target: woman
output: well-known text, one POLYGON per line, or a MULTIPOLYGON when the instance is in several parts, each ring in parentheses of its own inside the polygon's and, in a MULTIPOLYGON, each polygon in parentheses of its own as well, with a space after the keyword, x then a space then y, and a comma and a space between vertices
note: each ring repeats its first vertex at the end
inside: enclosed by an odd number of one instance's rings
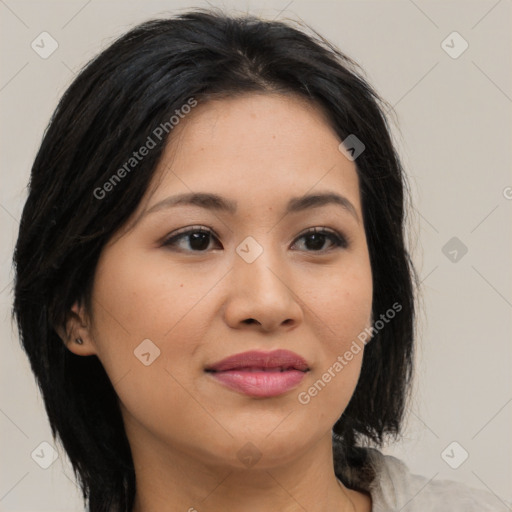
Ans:
POLYGON ((265 510, 269 511, 498 510, 494 496, 450 482, 433 482, 410 474, 402 462, 378 451, 387 437, 399 435, 412 373, 416 275, 405 245, 406 180, 386 125, 382 101, 356 70, 356 64, 319 36, 310 36, 284 23, 198 10, 169 19, 149 21, 128 32, 88 64, 66 91, 50 123, 34 163, 14 258, 16 272, 14 309, 22 342, 40 386, 54 436, 60 437, 82 487, 90 511, 265 510))

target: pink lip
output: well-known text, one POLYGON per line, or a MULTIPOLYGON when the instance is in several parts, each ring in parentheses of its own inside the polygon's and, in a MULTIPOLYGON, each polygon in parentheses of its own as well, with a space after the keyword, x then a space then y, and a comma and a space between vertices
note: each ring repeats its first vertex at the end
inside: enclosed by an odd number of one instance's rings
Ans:
POLYGON ((309 368, 307 362, 298 354, 285 350, 276 350, 271 352, 251 351, 228 357, 206 368, 207 372, 223 384, 237 391, 253 397, 270 397, 282 394, 297 386, 304 377, 309 368))

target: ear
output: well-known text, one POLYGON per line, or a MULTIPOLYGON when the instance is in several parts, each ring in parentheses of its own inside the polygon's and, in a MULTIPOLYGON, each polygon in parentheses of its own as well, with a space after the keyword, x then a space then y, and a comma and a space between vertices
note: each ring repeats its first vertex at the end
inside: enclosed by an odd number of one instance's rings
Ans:
POLYGON ((55 327, 56 332, 70 351, 77 355, 83 356, 96 355, 97 353, 93 338, 91 333, 90 324, 84 309, 75 302, 68 314, 64 325, 60 325, 55 327), (82 339, 82 344, 77 343, 76 339, 82 339))

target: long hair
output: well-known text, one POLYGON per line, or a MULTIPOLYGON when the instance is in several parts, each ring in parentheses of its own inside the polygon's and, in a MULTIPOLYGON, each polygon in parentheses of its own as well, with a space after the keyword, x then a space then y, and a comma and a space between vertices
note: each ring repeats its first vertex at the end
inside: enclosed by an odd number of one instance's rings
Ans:
MULTIPOLYGON (((353 468, 363 463, 361 447, 366 441, 381 446, 385 436, 399 434, 412 372, 415 306, 413 285, 416 275, 405 245, 406 181, 391 135, 382 100, 364 78, 356 63, 310 28, 310 34, 283 21, 267 21, 251 16, 230 16, 218 11, 198 9, 172 17, 144 22, 116 40, 84 67, 60 100, 46 130, 32 168, 14 256, 15 273, 13 315, 16 319, 21 341, 43 397, 54 439, 61 438, 91 512, 131 511, 136 486, 133 462, 114 388, 97 356, 78 357, 67 349, 54 328, 63 325, 70 308, 76 301, 90 309, 93 277, 102 248, 133 213, 149 185, 171 131, 155 141, 155 147, 137 165, 137 169, 115 184, 114 190, 103 196, 97 192, 158 127, 168 122, 173 113, 192 98, 199 102, 212 98, 254 92, 274 92, 299 95, 324 110, 341 141, 353 133, 366 147, 356 160, 365 228, 373 277, 372 317, 376 318, 397 302, 402 311, 365 347, 360 378, 349 405, 332 428, 344 451, 336 457, 353 468)), ((346 478, 347 486, 358 486, 346 478)))

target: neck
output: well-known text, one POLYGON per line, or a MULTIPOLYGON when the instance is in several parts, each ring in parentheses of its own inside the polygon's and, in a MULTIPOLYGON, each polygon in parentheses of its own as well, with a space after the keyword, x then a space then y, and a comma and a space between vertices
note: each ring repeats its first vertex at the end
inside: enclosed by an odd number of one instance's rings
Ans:
POLYGON ((172 449, 157 444, 149 438, 138 446, 132 446, 137 485, 134 507, 132 512, 172 512, 176 511, 201 512, 222 512, 233 509, 233 503, 240 512, 305 512, 325 512, 335 510, 341 512, 369 512, 371 508, 370 496, 346 488, 336 477, 333 470, 331 433, 313 445, 305 448, 295 458, 276 464, 255 464, 251 467, 243 467, 203 460, 198 454, 190 454, 183 450, 172 449))

